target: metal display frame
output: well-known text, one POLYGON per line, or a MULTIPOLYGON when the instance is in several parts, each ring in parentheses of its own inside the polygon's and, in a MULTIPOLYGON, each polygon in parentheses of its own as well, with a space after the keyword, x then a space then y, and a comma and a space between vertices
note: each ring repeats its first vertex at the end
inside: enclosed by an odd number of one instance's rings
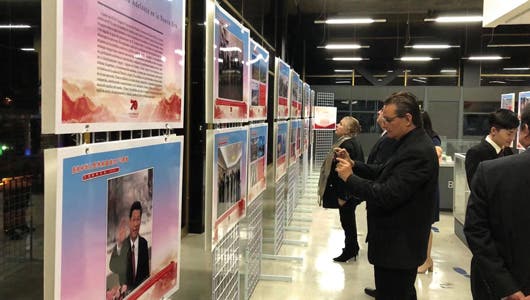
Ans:
POLYGON ((229 230, 225 236, 220 240, 212 252, 212 300, 239 300, 240 296, 240 278, 239 273, 240 255, 240 231, 239 224, 236 224, 233 228, 229 230))

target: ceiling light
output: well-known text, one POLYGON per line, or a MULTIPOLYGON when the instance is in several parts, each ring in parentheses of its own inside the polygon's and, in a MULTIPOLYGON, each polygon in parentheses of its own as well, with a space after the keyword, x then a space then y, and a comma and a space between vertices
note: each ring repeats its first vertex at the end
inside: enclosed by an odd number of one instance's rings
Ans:
POLYGON ((395 71, 391 70, 386 71, 389 73, 393 73, 395 71))
POLYGON ((352 82, 348 81, 337 81, 334 83, 339 84, 343 84, 345 83, 348 84, 352 82))
POLYGON ((9 24, 5 25, 0 25, 0 29, 24 29, 31 28, 31 26, 30 25, 20 24, 9 24))
MULTIPOLYGON (((328 44, 323 47, 323 48, 331 50, 351 49, 369 48, 369 46, 362 46, 358 44, 328 44)), ((320 45, 319 47, 321 48, 320 45)))
POLYGON ((20 48, 20 50, 25 51, 35 51, 35 49, 33 48, 20 48))
POLYGON ((506 84, 507 83, 503 81, 493 80, 494 81, 489 81, 489 83, 506 84))
POLYGON ((481 16, 444 16, 446 17, 431 18, 427 18, 423 20, 427 22, 432 21, 440 23, 461 23, 478 22, 482 22, 483 17, 481 16))
POLYGON ((530 47, 530 44, 490 44, 486 46, 488 47, 491 48, 510 47, 530 47))
POLYGON ((439 44, 417 44, 415 45, 411 45, 405 46, 405 48, 422 49, 445 49, 461 47, 457 45, 439 44))
POLYGON ((498 60, 505 59, 505 57, 503 57, 496 55, 491 55, 489 56, 471 56, 466 59, 471 60, 498 60))
POLYGON ((334 18, 336 19, 319 20, 315 20, 314 23, 317 24, 331 24, 335 25, 344 24, 370 24, 376 22, 386 22, 386 19, 382 19, 362 18, 334 18))
POLYGON ((443 69, 439 72, 444 73, 455 73, 458 71, 455 69, 443 69))
POLYGON ((361 57, 333 57, 332 60, 335 61, 356 61, 367 60, 361 57))
POLYGON ((530 70, 530 68, 528 67, 506 67, 508 68, 503 68, 504 71, 523 71, 530 70))
POLYGON ((396 60, 407 61, 431 61, 435 58, 430 57, 414 56, 405 56, 398 59, 396 60))
POLYGON ((413 78, 412 81, 423 83, 427 83, 426 82, 425 80, 421 80, 416 78, 413 78))
POLYGON ((339 73, 352 73, 353 71, 354 70, 339 69, 335 69, 334 72, 339 73))
POLYGON ((418 79, 423 80, 427 80, 427 78, 425 77, 418 77, 418 79))

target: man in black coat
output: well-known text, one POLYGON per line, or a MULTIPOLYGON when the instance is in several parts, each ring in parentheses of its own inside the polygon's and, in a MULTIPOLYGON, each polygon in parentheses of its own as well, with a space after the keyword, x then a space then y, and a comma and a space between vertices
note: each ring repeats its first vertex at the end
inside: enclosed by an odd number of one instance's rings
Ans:
POLYGON ((434 194, 438 177, 438 159, 431 138, 423 131, 419 106, 414 95, 407 92, 397 92, 385 100, 382 117, 385 123, 388 137, 398 140, 395 153, 384 165, 369 165, 349 159, 342 151, 338 151, 339 155, 337 169, 339 176, 348 184, 351 194, 366 201, 368 224, 368 259, 373 264, 378 300, 393 299, 416 299, 416 292, 414 286, 418 267, 425 261, 434 205, 434 194))
POLYGON ((511 148, 519 122, 516 114, 510 110, 504 109, 500 109, 489 115, 490 132, 480 143, 470 148, 466 154, 465 165, 468 184, 470 186, 474 174, 480 162, 497 158, 514 154, 511 148))
POLYGON ((126 229, 120 225, 120 229, 117 238, 117 245, 114 247, 109 265, 111 271, 118 274, 120 285, 125 285, 128 292, 132 291, 150 276, 148 245, 147 241, 139 235, 142 212, 142 207, 140 201, 135 201, 131 206, 129 214, 129 236, 125 237, 125 233, 126 229))
POLYGON ((473 298, 479 300, 500 299, 513 300, 530 299, 530 203, 528 195, 530 194, 530 106, 526 105, 521 115, 521 129, 518 141, 527 149, 521 154, 483 162, 478 167, 471 184, 471 194, 467 206, 464 232, 473 256, 471 263, 471 286, 473 298))

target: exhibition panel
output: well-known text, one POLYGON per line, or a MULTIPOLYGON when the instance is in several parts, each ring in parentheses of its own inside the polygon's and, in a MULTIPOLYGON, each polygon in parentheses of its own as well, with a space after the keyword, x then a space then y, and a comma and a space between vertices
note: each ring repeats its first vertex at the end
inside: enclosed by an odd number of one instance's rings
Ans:
POLYGON ((311 92, 310 85, 304 82, 303 85, 303 106, 302 117, 304 118, 308 118, 310 117, 311 103, 311 92))
POLYGON ((291 119, 296 118, 301 118, 302 114, 302 93, 303 91, 302 82, 298 73, 292 68, 290 73, 289 88, 289 97, 290 117, 291 119))
POLYGON ((275 66, 274 99, 274 119, 285 119, 289 118, 289 91, 290 71, 290 66, 281 59, 277 57, 275 59, 275 66))
POLYGON ((251 71, 250 82, 250 90, 251 94, 250 97, 249 120, 266 120, 267 116, 268 83, 268 77, 269 55, 268 51, 251 39, 250 42, 250 58, 249 63, 251 71))
POLYGON ((502 94, 501 97, 501 103, 500 108, 507 109, 513 111, 515 111, 515 93, 509 93, 507 94, 502 94))
POLYGON ((45 192, 44 289, 45 299, 95 299, 128 297, 128 299, 159 299, 175 292, 179 287, 183 137, 171 135, 151 138, 83 145, 56 149, 45 150, 45 192), (131 263, 131 257, 137 250, 137 263, 131 263))
POLYGON ((184 64, 184 23, 185 1, 143 2, 137 5, 128 1, 118 1, 52 0, 42 6, 42 73, 47 75, 42 77, 42 133, 73 133, 156 128, 183 128, 184 64))
POLYGON ((277 181, 286 174, 288 165, 289 142, 288 138, 291 136, 288 136, 289 132, 289 125, 287 121, 283 121, 274 123, 273 149, 274 153, 273 153, 274 175, 275 181, 277 181))
POLYGON ((267 149, 267 144, 268 124, 259 124, 257 125, 250 125, 249 132, 249 178, 248 199, 248 203, 252 202, 257 197, 266 189, 267 149))
MULTIPOLYGON (((530 91, 525 91, 527 92, 519 92, 517 114, 518 112, 518 118, 521 119, 521 112, 527 104, 530 98, 530 91)), ((518 141, 519 141, 520 131, 520 126, 519 126, 516 138, 515 139, 517 142, 517 149, 522 150, 524 150, 524 148, 518 141)))

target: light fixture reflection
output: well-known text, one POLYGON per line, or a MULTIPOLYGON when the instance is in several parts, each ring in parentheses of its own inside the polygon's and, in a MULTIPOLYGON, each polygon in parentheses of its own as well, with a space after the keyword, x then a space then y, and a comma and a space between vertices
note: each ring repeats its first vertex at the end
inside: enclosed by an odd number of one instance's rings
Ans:
POLYGON ((433 59, 432 57, 414 56, 403 56, 405 57, 401 57, 399 60, 403 61, 416 62, 428 61, 432 61, 433 59))
POLYGON ((362 18, 331 18, 333 19, 321 20, 315 20, 314 23, 317 24, 326 24, 335 25, 354 24, 369 24, 377 22, 386 22, 386 19, 382 19, 362 18))
POLYGON ((472 56, 468 57, 468 60, 476 60, 474 61, 481 60, 499 60, 504 59, 503 57, 496 55, 492 55, 490 56, 472 56))
POLYGON ((27 29, 32 27, 30 25, 22 24, 3 24, 5 25, 0 25, 0 29, 27 29))
POLYGON ((360 57, 333 57, 332 60, 335 61, 361 61, 365 59, 361 57, 360 57))
POLYGON ((427 22, 432 21, 440 23, 463 23, 478 22, 482 22, 483 18, 482 16, 446 16, 442 17, 432 18, 427 18, 423 20, 427 22))

